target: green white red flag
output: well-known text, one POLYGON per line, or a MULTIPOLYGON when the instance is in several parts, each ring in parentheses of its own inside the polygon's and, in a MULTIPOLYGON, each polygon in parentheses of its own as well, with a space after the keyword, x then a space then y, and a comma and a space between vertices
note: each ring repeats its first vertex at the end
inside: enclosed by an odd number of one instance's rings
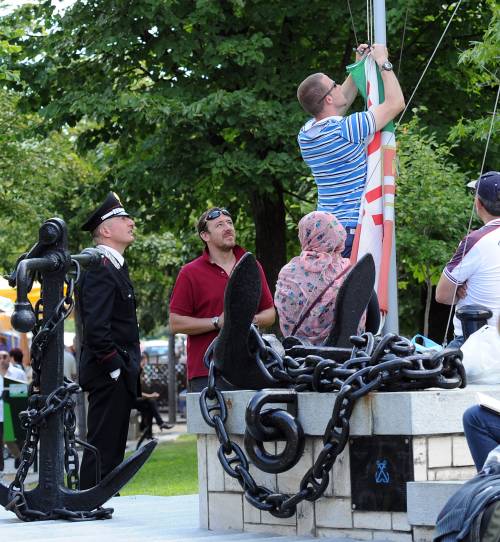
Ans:
MULTIPOLYGON (((388 285, 393 235, 395 224, 395 165, 396 147, 393 121, 372 136, 367 145, 367 179, 361 203, 360 212, 351 257, 353 263, 367 253, 371 253, 374 257, 376 272, 376 287, 381 311, 388 312, 388 285)), ((368 110, 384 101, 383 83, 377 65, 369 55, 359 62, 347 67, 347 69, 365 100, 368 110)))

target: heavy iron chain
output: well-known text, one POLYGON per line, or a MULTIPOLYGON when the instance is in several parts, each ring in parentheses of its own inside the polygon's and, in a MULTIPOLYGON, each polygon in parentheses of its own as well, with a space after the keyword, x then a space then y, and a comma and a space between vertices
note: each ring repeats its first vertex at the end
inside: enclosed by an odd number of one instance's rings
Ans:
POLYGON ((37 302, 34 309, 36 321, 33 333, 33 339, 30 352, 31 356, 31 362, 33 373, 33 378, 30 389, 30 393, 37 393, 40 388, 40 378, 41 366, 43 354, 49 342, 56 332, 58 328, 71 313, 74 307, 74 301, 73 297, 75 284, 79 278, 79 265, 75 261, 77 272, 75 277, 71 276, 65 277, 66 293, 61 299, 55 308, 53 314, 43 323, 43 295, 37 302))
MULTIPOLYGON (((281 364, 277 362, 279 355, 265 344, 261 338, 254 337, 258 345, 256 354, 275 379, 297 391, 310 390, 321 392, 337 392, 332 414, 323 437, 323 447, 312 466, 304 475, 299 485, 299 490, 293 495, 274 492, 256 482, 249 470, 249 461, 241 447, 230 439, 226 429, 227 411, 225 399, 216 386, 216 369, 213 357, 210 361, 208 385, 200 394, 200 407, 203 418, 215 431, 220 444, 218 458, 225 472, 240 483, 247 501, 258 509, 266 511, 279 518, 291 517, 296 511, 297 505, 303 501, 315 501, 323 495, 329 483, 331 470, 337 458, 347 444, 350 428, 350 418, 357 400, 372 391, 414 390, 435 387, 450 389, 465 385, 465 372, 461 363, 462 353, 457 349, 445 349, 439 352, 415 354, 413 346, 408 339, 392 334, 377 338, 368 332, 358 337, 350 337, 354 346, 349 360, 341 363, 315 355, 294 359, 289 356, 284 357, 281 364)), ((259 334, 253 329, 254 336, 259 334)))
POLYGON ((55 509, 48 513, 28 508, 24 484, 30 468, 34 462, 37 454, 41 426, 45 423, 48 417, 62 411, 64 427, 65 455, 64 461, 68 489, 79 490, 79 459, 76 447, 76 422, 74 394, 81 392, 81 388, 75 383, 65 378, 64 384, 56 389, 46 398, 39 393, 43 354, 51 339, 55 336, 57 329, 71 313, 74 307, 73 293, 75 284, 78 280, 80 272, 79 262, 73 261, 76 268, 76 276, 65 276, 66 294, 57 305, 52 315, 43 324, 43 297, 39 299, 35 306, 36 321, 31 349, 31 361, 33 372, 33 380, 30 386, 27 410, 20 413, 21 425, 26 431, 26 438, 21 453, 21 461, 15 477, 9 488, 9 502, 5 508, 14 512, 22 521, 29 521, 55 519, 65 519, 73 521, 80 521, 92 519, 110 519, 113 509, 102 508, 92 511, 73 511, 65 509, 55 509))
MULTIPOLYGON (((75 402, 72 396, 70 395, 63 412, 65 455, 64 459, 66 476, 66 484, 69 490, 80 490, 79 475, 79 458, 76 446, 76 425, 75 402)), ((76 386, 77 389, 72 393, 78 393, 82 391, 79 386, 69 381, 66 382, 66 389, 76 386)))
POLYGON ((35 510, 29 509, 24 492, 24 485, 28 472, 36 457, 39 439, 39 429, 46 421, 48 417, 62 410, 65 418, 68 410, 72 408, 73 401, 71 395, 81 390, 76 383, 66 383, 52 392, 46 399, 37 393, 29 396, 28 409, 20 413, 21 426, 26 430, 26 440, 21 452, 21 461, 15 477, 9 488, 9 502, 5 508, 12 511, 21 519, 27 521, 46 519, 54 519, 55 515, 35 510))

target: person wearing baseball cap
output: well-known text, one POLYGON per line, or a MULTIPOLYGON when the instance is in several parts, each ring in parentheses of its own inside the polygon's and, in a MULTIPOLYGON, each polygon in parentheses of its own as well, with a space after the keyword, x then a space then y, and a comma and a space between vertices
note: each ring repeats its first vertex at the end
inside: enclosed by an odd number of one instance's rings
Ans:
MULTIPOLYGON (((117 195, 111 191, 100 206, 95 209, 83 225, 82 230, 91 232, 94 243, 103 256, 97 268, 84 270, 77 289, 77 305, 83 326, 82 348, 79 363, 79 384, 88 394, 88 405, 87 441, 100 451, 102 479, 123 461, 131 408, 139 395, 140 349, 134 290, 123 254, 128 246, 134 241, 134 221, 125 210, 117 195)), ((80 472, 80 489, 87 489, 95 485, 95 455, 85 449, 80 472)))
MULTIPOLYGON (((444 269, 436 289, 436 301, 443 304, 461 306, 473 304, 483 305, 492 311, 493 315, 488 324, 498 326, 500 310, 500 171, 489 171, 467 185, 474 193, 474 202, 476 214, 484 224, 480 229, 470 232, 461 242, 457 250, 444 269)), ((455 316, 453 321, 455 338, 449 345, 460 347, 464 341, 460 319, 455 316)))
POLYGON ((490 171, 480 176, 477 180, 470 181, 467 185, 474 192, 481 204, 488 212, 492 216, 500 216, 500 172, 496 171, 490 171))

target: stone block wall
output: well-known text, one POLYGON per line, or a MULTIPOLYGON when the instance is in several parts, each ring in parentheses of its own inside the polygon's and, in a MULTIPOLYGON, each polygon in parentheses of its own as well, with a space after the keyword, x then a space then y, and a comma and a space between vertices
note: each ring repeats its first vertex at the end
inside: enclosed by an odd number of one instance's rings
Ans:
POLYGON ((467 480, 471 478, 477 473, 465 438, 463 434, 454 434, 452 435, 443 435, 421 436, 413 437, 414 481, 436 481, 467 480))
MULTIPOLYGON (((295 516, 285 519, 276 518, 267 512, 258 510, 246 501, 239 483, 224 471, 217 457, 218 441, 214 435, 198 435, 198 444, 200 499, 200 525, 214 531, 227 529, 250 532, 321 537, 345 537, 360 540, 384 540, 398 542, 431 542, 433 527, 410 525, 406 512, 364 512, 353 509, 351 497, 349 454, 349 444, 338 458, 333 468, 329 485, 323 497, 313 503, 307 501, 300 504, 295 516)), ((463 434, 408 437, 412 439, 415 468, 414 475, 415 481, 456 480, 468 479, 476 473, 463 434)), ((305 472, 310 468, 323 446, 322 439, 318 437, 307 437, 303 456, 295 467, 287 472, 276 475, 262 472, 251 465, 250 470, 258 484, 283 493, 295 493, 305 472)), ((242 436, 232 435, 231 439, 244 449, 242 436)), ((282 447, 280 443, 270 443, 267 451, 273 451, 274 446, 282 447)))

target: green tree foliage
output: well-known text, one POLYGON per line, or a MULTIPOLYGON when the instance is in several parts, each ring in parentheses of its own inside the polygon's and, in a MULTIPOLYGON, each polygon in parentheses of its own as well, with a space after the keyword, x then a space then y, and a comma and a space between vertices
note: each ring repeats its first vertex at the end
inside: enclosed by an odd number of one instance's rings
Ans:
MULTIPOLYGON (((77 2, 62 15, 55 12, 49 1, 40 2, 39 8, 24 8, 24 22, 34 37, 25 41, 18 66, 28 87, 25 105, 42 112, 50 129, 76 124, 83 119, 93 120, 79 136, 80 149, 92 149, 111 142, 100 163, 108 182, 118 184, 134 201, 147 202, 148 212, 170 227, 183 227, 206 207, 207 200, 224 202, 253 219, 257 254, 262 260, 272 283, 285 258, 285 207, 288 192, 303 194, 311 188, 311 180, 304 182, 306 170, 300 158, 295 137, 305 118, 294 97, 297 85, 309 72, 322 71, 339 75, 352 59, 353 36, 346 5, 319 0, 315 2, 255 1, 232 0, 228 2, 156 0, 142 2, 105 0, 77 2)), ((457 44, 465 48, 468 40, 460 37, 461 30, 480 37, 488 9, 482 1, 474 8, 464 8, 462 18, 457 20, 456 34, 444 42, 431 81, 424 83, 417 102, 433 101, 432 119, 442 115, 450 124, 465 91, 460 85, 460 76, 450 77, 450 66, 457 63, 457 44)), ((453 6, 410 0, 402 73, 407 92, 411 89, 443 28, 453 6)), ((406 14, 405 8, 394 2, 389 4, 389 28, 391 48, 396 51, 406 14)), ((366 24, 364 2, 354 2, 354 20, 361 36, 366 24)))
POLYGON ((136 292, 138 311, 138 318, 142 335, 147 335, 165 331, 167 320, 167 304, 169 292, 173 285, 176 277, 177 271, 182 264, 187 252, 189 253, 193 250, 189 243, 183 246, 181 240, 169 232, 150 234, 140 234, 141 222, 137 224, 139 232, 137 239, 127 252, 127 257, 136 292))
MULTIPOLYGON (((445 263, 449 260, 462 236, 466 234, 467 227, 472 209, 472 196, 465 191, 465 176, 453 162, 450 147, 437 141, 435 135, 431 133, 419 123, 419 119, 416 115, 413 120, 400 130, 398 147, 399 165, 398 193, 396 201, 397 229, 397 241, 400 289, 404 290, 407 285, 415 282, 426 285, 426 299, 423 331, 426 336, 429 332, 429 314, 433 286, 437 284, 445 263)), ((402 320, 408 322, 410 329, 415 327, 415 315, 418 311, 420 296, 415 297, 408 296, 403 305, 402 320)))
MULTIPOLYGON (((69 228, 70 250, 76 252, 92 244, 88 234, 80 231, 80 226, 97 203, 100 196, 97 186, 99 178, 96 170, 76 153, 70 136, 65 129, 60 133, 54 131, 45 137, 37 133, 41 120, 37 114, 22 114, 17 109, 18 97, 14 93, 0 90, 0 174, 2 190, 0 194, 0 268, 5 272, 10 272, 19 255, 27 250, 36 241, 41 223, 52 216, 59 216, 65 220, 69 228)), ((130 250, 133 273, 136 282, 141 328, 145 333, 152 332, 160 322, 166 322, 166 300, 182 258, 194 250, 188 241, 186 248, 170 233, 141 234, 142 221, 138 220, 138 240, 130 250)))
MULTIPOLYGON (((18 71, 11 69, 8 65, 8 59, 14 54, 21 52, 21 46, 13 44, 14 41, 22 36, 22 31, 18 28, 12 28, 10 24, 6 23, 0 26, 0 82, 7 81, 16 81, 18 78, 18 71)), ((0 14, 6 3, 0 0, 0 14)))
POLYGON ((498 169, 499 149, 499 127, 500 123, 498 113, 492 118, 495 101, 498 97, 498 90, 500 82, 499 70, 500 48, 500 5, 494 1, 490 1, 492 16, 491 22, 485 31, 482 41, 474 41, 471 48, 463 52, 458 61, 462 64, 470 67, 469 74, 468 89, 471 94, 486 97, 485 103, 486 107, 479 118, 462 117, 452 130, 450 136, 451 141, 464 143, 469 139, 485 144, 491 131, 491 137, 489 151, 485 164, 485 170, 498 169))
POLYGON ((0 203, 0 265, 5 271, 9 270, 21 252, 25 251, 36 241, 38 228, 42 221, 56 214, 63 217, 68 221, 73 234, 71 239, 78 244, 78 222, 82 217, 82 205, 93 182, 92 168, 77 155, 67 134, 54 132, 45 138, 36 133, 41 121, 37 114, 21 114, 17 109, 18 96, 10 92, 0 89, 0 176, 1 182, 0 203))
MULTIPOLYGON (((9 71, 19 71, 20 81, 15 87, 23 93, 22 108, 42 115, 45 134, 57 130, 73 130, 80 153, 86 153, 100 175, 79 191, 81 212, 90 210, 90 202, 100 199, 111 187, 137 215, 148 244, 158 237, 156 249, 137 249, 138 261, 158 256, 161 248, 179 251, 154 271, 162 285, 147 298, 153 308, 163 294, 177 261, 194 257, 201 247, 191 232, 196 218, 209 204, 226 204, 235 215, 241 239, 263 262, 271 287, 284 260, 298 251, 295 226, 302 213, 313 209, 315 197, 314 185, 299 155, 295 134, 306 119, 295 98, 297 84, 309 73, 322 71, 341 81, 345 67, 353 58, 354 36, 346 3, 323 0, 302 1, 229 0, 225 2, 182 0, 79 0, 62 14, 55 11, 48 0, 24 7, 5 21, 25 38, 10 37, 7 44, 21 48, 10 52, 9 71), (175 232, 176 244, 167 232, 175 232)), ((471 65, 458 63, 460 52, 469 48, 471 40, 481 41, 492 16, 493 2, 464 2, 411 106, 427 105, 422 120, 441 142, 460 118, 480 119, 484 114, 485 96, 470 91, 471 65)), ((388 44, 406 96, 410 95, 455 6, 455 2, 436 3, 431 0, 388 1, 388 44), (399 50, 403 31, 405 39, 400 61, 399 50)), ((475 142, 460 150, 461 165, 464 170, 478 170, 483 143, 475 142)), ((365 1, 351 0, 359 42, 365 39, 366 18, 365 1)), ((404 220, 402 227, 415 228, 416 224, 404 220)), ((489 100, 494 91, 489 87, 484 90, 489 100)))

